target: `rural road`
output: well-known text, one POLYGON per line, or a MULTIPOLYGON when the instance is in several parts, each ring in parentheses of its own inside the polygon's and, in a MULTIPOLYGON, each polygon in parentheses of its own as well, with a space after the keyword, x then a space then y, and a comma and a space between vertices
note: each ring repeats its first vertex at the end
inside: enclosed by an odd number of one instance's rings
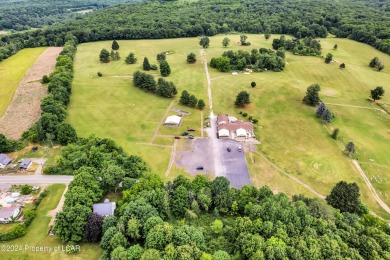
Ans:
POLYGON ((384 210, 388 213, 390 213, 390 209, 387 204, 383 202, 376 192, 376 191, 372 185, 368 178, 364 172, 361 168, 359 164, 356 160, 352 160, 352 162, 355 166, 361 175, 365 182, 368 187, 376 200, 384 210))
POLYGON ((73 176, 49 175, 18 175, 14 176, 0 176, 0 184, 52 184, 59 183, 68 184, 72 181, 74 177, 73 176))

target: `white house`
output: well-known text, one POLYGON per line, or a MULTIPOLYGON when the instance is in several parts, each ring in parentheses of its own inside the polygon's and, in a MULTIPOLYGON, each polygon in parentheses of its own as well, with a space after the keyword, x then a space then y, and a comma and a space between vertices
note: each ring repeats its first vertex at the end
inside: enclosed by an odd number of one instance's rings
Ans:
POLYGON ((11 159, 5 154, 0 154, 0 168, 5 168, 11 161, 11 159))
POLYGON ((11 222, 11 218, 15 218, 19 215, 20 211, 20 208, 18 207, 2 207, 4 208, 0 208, 0 223, 7 223, 11 222))
POLYGON ((164 125, 167 126, 180 126, 182 118, 182 117, 175 115, 171 115, 173 116, 168 116, 166 120, 165 121, 164 125))

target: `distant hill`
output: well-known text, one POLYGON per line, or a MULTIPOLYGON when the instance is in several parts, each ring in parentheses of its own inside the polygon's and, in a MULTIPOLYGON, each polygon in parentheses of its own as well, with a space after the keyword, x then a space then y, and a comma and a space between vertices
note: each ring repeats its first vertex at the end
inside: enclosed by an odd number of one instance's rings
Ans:
POLYGON ((15 31, 27 30, 31 28, 39 28, 48 25, 63 23, 82 16, 85 10, 90 11, 99 9, 113 5, 137 1, 138 0, 69 0, 65 1, 57 0, 34 0, 30 1, 22 0, 0 0, 0 30, 17 30, 15 31))

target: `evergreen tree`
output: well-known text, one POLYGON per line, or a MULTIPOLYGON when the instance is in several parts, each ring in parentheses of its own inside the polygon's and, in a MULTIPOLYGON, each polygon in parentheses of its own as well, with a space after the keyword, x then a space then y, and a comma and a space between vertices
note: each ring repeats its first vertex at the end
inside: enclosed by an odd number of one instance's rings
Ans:
POLYGON ((333 118, 333 114, 326 108, 323 112, 321 116, 322 120, 327 123, 330 123, 331 122, 333 118))
POLYGON ((151 66, 149 62, 147 57, 144 57, 143 66, 143 70, 149 71, 151 68, 151 66))
POLYGON ((205 106, 205 103, 203 99, 199 99, 197 106, 200 110, 203 110, 205 106))
POLYGON ((180 104, 184 105, 188 105, 189 103, 190 98, 190 94, 187 92, 189 91, 183 90, 179 100, 180 104))
POLYGON ((369 67, 374 68, 376 68, 379 63, 379 58, 377 57, 375 57, 370 61, 369 66, 369 67))
POLYGON ((195 108, 198 102, 197 97, 196 99, 195 95, 190 95, 188 106, 195 108))
POLYGON ((192 53, 188 54, 187 58, 187 62, 190 63, 195 63, 197 61, 196 56, 195 54, 191 52, 192 53))
POLYGON ((338 139, 339 129, 337 128, 336 127, 333 131, 332 135, 331 136, 333 139, 337 140, 338 139))
POLYGON ((112 49, 110 54, 111 60, 116 60, 115 57, 115 53, 112 49))
POLYGON ((270 33, 265 33, 264 37, 265 37, 266 40, 270 39, 271 35, 270 33))
POLYGON ((241 93, 240 91, 236 98, 235 105, 240 107, 244 107, 245 105, 250 103, 250 98, 249 93, 245 91, 241 91, 241 93))
POLYGON ((170 75, 171 71, 170 67, 167 61, 163 60, 161 61, 160 62, 160 70, 161 76, 165 77, 170 75))
POLYGON ((120 47, 116 40, 114 40, 112 44, 112 50, 119 50, 120 47))
POLYGON ((136 58, 134 53, 132 51, 126 58, 125 62, 128 64, 135 64, 137 62, 137 58, 136 58))
POLYGON ((164 60, 165 62, 166 58, 166 53, 164 52, 157 54, 157 60, 159 63, 164 60))
POLYGON ((321 118, 323 114, 326 109, 327 109, 325 104, 322 102, 321 101, 316 110, 316 116, 320 118, 320 116, 321 118))
POLYGON ((383 96, 385 91, 384 90, 382 86, 377 86, 376 88, 370 91, 371 93, 371 97, 374 101, 382 99, 381 98, 381 96, 383 96))
POLYGON ((341 69, 345 69, 346 67, 345 63, 341 63, 339 67, 341 69))
POLYGON ((115 60, 121 60, 119 59, 121 58, 119 53, 117 50, 115 53, 115 60))
POLYGON ((307 88, 306 94, 304 98, 303 97, 303 102, 304 102, 309 105, 314 106, 318 104, 321 100, 320 100, 318 92, 320 91, 320 85, 318 84, 313 84, 307 88))
POLYGON ((378 71, 380 71, 384 69, 384 65, 382 61, 380 61, 376 67, 378 71))
POLYGON ((345 146, 345 150, 344 151, 348 152, 348 155, 354 154, 356 152, 354 143, 352 141, 350 142, 345 146))
POLYGON ((325 59, 325 63, 329 64, 333 59, 333 54, 329 53, 328 53, 325 59))
POLYGON ((106 49, 102 49, 99 56, 100 62, 107 63, 110 61, 110 54, 106 49))
POLYGON ((251 86, 253 89, 256 85, 256 82, 252 81, 254 82, 251 82, 251 86))
POLYGON ((336 43, 333 48, 335 50, 339 49, 338 48, 338 45, 336 43))

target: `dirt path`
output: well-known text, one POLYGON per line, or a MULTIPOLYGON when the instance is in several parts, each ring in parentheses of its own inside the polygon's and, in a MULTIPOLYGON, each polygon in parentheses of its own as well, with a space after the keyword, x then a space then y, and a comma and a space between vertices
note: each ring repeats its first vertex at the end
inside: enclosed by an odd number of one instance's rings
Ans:
POLYGON ((172 148, 172 151, 170 159, 168 168, 165 175, 166 177, 168 176, 170 172, 174 162, 174 158, 176 157, 176 151, 177 141, 179 140, 175 140, 172 148))
POLYGON ((68 189, 68 185, 66 185, 66 187, 58 204, 56 208, 48 212, 48 215, 51 216, 51 219, 49 223, 49 226, 53 226, 55 221, 55 217, 57 213, 61 211, 63 207, 65 199, 65 195, 68 189))
POLYGON ((368 178, 362 169, 359 164, 356 160, 352 159, 352 162, 355 166, 361 175, 365 182, 368 187, 372 193, 374 197, 381 207, 388 213, 390 213, 390 209, 387 205, 387 204, 383 202, 376 192, 376 191, 372 185, 368 178))
POLYGON ((200 53, 203 58, 203 61, 206 75, 208 86, 208 96, 210 112, 210 117, 212 117, 214 116, 212 108, 212 97, 211 86, 211 82, 209 74, 207 62, 207 58, 206 58, 204 49, 201 49, 200 53))
POLYGON ((164 120, 167 116, 167 115, 171 109, 174 103, 174 99, 170 104, 161 120, 154 133, 150 142, 152 144, 155 138, 156 137, 161 125, 163 124, 164 120))
POLYGON ((385 112, 384 110, 377 108, 368 107, 358 106, 344 104, 330 103, 325 103, 326 105, 330 105, 341 106, 354 108, 365 109, 374 110, 378 110, 384 112, 385 112))
POLYGON ((43 52, 21 81, 15 93, 11 102, 3 116, 0 119, 0 125, 1 133, 9 138, 16 139, 20 138, 23 132, 27 130, 34 123, 39 119, 41 113, 40 102, 43 97, 47 95, 47 88, 38 81, 45 75, 49 74, 54 70, 57 57, 61 51, 63 47, 49 47, 43 52))
POLYGON ((260 156, 264 159, 271 165, 276 169, 291 179, 303 186, 308 190, 318 197, 322 199, 325 199, 325 196, 320 194, 314 190, 309 186, 295 177, 290 174, 289 174, 277 166, 269 160, 268 159, 267 157, 260 152, 258 151, 252 151, 260 156))

